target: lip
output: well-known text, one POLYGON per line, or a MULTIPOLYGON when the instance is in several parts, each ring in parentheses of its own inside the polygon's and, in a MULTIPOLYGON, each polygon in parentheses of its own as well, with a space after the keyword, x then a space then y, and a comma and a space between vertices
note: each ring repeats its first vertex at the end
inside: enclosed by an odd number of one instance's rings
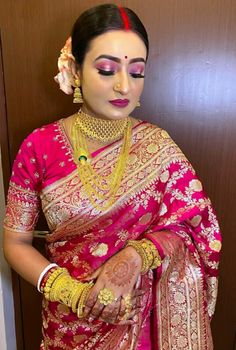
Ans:
POLYGON ((127 99, 115 99, 117 100, 113 100, 109 101, 111 104, 117 107, 122 108, 126 107, 129 103, 130 101, 127 99))

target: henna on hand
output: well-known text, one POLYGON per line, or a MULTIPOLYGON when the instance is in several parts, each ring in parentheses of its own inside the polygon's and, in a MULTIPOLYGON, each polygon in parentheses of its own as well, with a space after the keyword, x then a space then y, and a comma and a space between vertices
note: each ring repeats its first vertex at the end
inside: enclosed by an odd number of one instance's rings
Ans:
MULTIPOLYGON (((99 319, 105 322, 116 324, 120 322, 120 316, 125 314, 126 310, 121 301, 123 296, 132 293, 134 300, 140 295, 142 295, 142 291, 138 290, 133 291, 134 286, 140 273, 142 263, 141 258, 134 248, 130 247, 127 247, 108 260, 100 269, 97 279, 85 304, 84 315, 91 321, 95 319, 99 319), (114 292, 115 298, 114 302, 108 305, 101 304, 98 298, 98 294, 103 288, 107 288, 114 292)), ((135 309, 128 316, 128 320, 123 321, 126 324, 131 324, 129 318, 135 314, 135 309)))
POLYGON ((135 272, 138 267, 138 266, 135 261, 131 260, 127 253, 124 253, 122 257, 118 255, 119 256, 114 256, 110 262, 105 267, 105 271, 104 271, 107 276, 109 281, 114 285, 119 287, 122 286, 122 287, 130 283, 132 279, 135 275, 135 272))
POLYGON ((116 321, 119 313, 120 307, 120 299, 112 304, 105 307, 102 312, 100 316, 100 319, 105 322, 115 324, 116 321))

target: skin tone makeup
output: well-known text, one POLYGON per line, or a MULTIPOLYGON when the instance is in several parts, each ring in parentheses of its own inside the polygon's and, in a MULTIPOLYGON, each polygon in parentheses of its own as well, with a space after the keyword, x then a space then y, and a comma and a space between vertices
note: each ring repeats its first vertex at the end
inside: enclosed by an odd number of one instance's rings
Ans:
POLYGON ((105 119, 119 119, 127 117, 133 111, 136 106, 144 87, 144 82, 146 55, 147 54, 145 45, 138 35, 131 31, 115 30, 103 34, 97 37, 91 42, 89 50, 86 55, 82 66, 78 72, 82 88, 84 102, 83 107, 83 111, 93 116, 105 119))

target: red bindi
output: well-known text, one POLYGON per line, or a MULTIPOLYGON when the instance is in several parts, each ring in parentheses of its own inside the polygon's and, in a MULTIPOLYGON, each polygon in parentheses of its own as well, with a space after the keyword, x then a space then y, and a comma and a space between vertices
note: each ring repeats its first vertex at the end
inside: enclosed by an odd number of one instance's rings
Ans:
POLYGON ((129 58, 127 57, 129 56, 125 56, 125 59, 129 58))

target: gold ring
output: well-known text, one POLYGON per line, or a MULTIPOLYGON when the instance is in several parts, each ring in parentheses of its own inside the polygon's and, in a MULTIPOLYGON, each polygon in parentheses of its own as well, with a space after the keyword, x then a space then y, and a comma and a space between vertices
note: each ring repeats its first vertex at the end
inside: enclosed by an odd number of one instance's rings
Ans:
POLYGON ((132 311, 132 299, 131 294, 127 294, 127 295, 123 297, 125 308, 125 312, 123 317, 122 320, 127 320, 131 311, 132 311))
POLYGON ((132 299, 131 294, 128 294, 124 297, 123 298, 126 310, 131 310, 132 308, 132 299))
POLYGON ((101 304, 106 305, 104 306, 111 304, 114 300, 115 302, 115 297, 113 291, 109 289, 105 288, 101 289, 98 295, 98 298, 101 304))

